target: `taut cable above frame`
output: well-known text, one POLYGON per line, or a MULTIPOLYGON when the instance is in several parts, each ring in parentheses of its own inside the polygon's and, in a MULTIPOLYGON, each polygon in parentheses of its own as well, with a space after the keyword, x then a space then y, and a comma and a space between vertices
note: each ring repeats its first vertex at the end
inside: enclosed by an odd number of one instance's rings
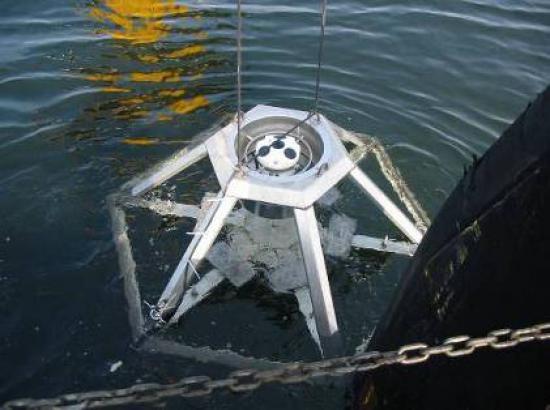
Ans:
POLYGON ((242 15, 241 0, 237 0, 237 17, 238 21, 237 28, 237 154, 239 155, 240 151, 241 133, 241 127, 242 97, 241 69, 242 63, 242 15))
MULTIPOLYGON (((236 81, 237 83, 237 152, 240 156, 241 150, 242 107, 242 39, 243 33, 242 6, 242 0, 237 0, 237 26, 236 43, 237 65, 236 81)), ((324 49, 324 44, 326 28, 327 8, 327 0, 320 0, 320 29, 318 55, 317 64, 315 86, 313 106, 308 117, 288 131, 282 136, 286 136, 299 126, 309 120, 314 114, 318 113, 318 109, 320 96, 321 74, 324 49)))

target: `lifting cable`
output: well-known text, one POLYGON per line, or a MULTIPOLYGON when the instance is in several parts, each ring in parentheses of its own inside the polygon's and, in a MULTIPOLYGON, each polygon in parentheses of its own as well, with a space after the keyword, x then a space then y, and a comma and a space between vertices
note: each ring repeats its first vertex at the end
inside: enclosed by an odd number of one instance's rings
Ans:
MULTIPOLYGON (((242 0, 237 0, 237 24, 236 43, 237 65, 236 73, 237 93, 237 153, 241 156, 241 146, 242 108, 242 34, 243 30, 242 13, 242 0)), ((313 106, 306 118, 301 121, 283 135, 285 136, 289 134, 301 125, 318 113, 318 108, 320 96, 321 75, 324 47, 327 11, 327 0, 320 0, 320 26, 319 43, 316 76, 314 98, 313 106)), ((244 154, 239 162, 247 156, 244 154)))

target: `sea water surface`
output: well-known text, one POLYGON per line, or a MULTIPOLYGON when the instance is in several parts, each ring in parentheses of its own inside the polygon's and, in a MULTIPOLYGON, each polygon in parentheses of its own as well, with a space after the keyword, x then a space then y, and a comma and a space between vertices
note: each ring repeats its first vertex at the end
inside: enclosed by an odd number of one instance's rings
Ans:
MULTIPOLYGON (((4 2, 0 19, 0 374, 0 402, 19 397, 46 397, 76 391, 122 387, 139 382, 167 383, 197 373, 219 378, 232 370, 221 365, 137 351, 131 339, 126 306, 105 198, 127 180, 190 142, 196 134, 235 111, 235 3, 226 1, 124 0, 25 0, 4 2)), ((480 156, 550 80, 550 4, 547 0, 367 1, 329 1, 320 108, 328 118, 348 129, 374 135, 380 139, 432 219, 474 156, 480 156)), ((307 0, 244 0, 244 105, 268 104, 307 110, 312 106, 319 31, 319 3, 307 0)), ((227 287, 192 312, 180 329, 186 342, 195 346, 208 345, 276 359, 313 360, 319 357, 295 303, 253 284, 238 292, 227 287)), ((348 354, 369 337, 389 302, 408 258, 355 251, 347 261, 330 261, 331 284, 348 354)), ((173 408, 265 409, 342 409, 350 399, 346 383, 267 387, 243 396, 217 392, 212 397, 170 401, 173 408)), ((156 242, 167 244, 153 260, 143 260, 147 279, 162 287, 182 250, 169 238, 180 237, 193 226, 186 222, 144 220, 136 214, 130 222, 148 226, 156 242)), ((342 209, 357 218, 359 233, 396 234, 357 189, 345 186, 342 209)), ((176 182, 186 198, 197 198, 215 185, 209 166, 204 164, 176 182)), ((385 189, 390 189, 369 161, 363 165, 385 189)))

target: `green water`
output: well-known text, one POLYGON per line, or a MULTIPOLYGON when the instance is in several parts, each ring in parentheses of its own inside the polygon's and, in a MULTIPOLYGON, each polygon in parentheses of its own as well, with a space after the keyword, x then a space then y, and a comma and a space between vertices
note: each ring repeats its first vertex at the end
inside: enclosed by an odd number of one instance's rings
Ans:
MULTIPOLYGON (((3 4, 0 26, 0 361, 0 401, 26 396, 42 397, 80 390, 121 387, 137 382, 165 382, 200 373, 218 377, 231 370, 222 366, 165 356, 138 353, 133 350, 105 198, 129 178, 187 144, 196 134, 235 110, 234 3, 222 1, 177 2, 158 0, 98 0, 94 1, 29 0, 3 4), (123 366, 111 374, 110 365, 121 359, 123 366)), ((474 155, 480 156, 550 79, 550 4, 544 0, 488 1, 346 1, 330 2, 320 108, 330 119, 346 128, 378 136, 432 218, 474 155)), ((303 109, 311 108, 314 91, 319 15, 316 1, 245 1, 244 100, 246 109, 260 103, 303 109)), ((243 352, 275 358, 314 359, 318 356, 293 300, 279 299, 253 285, 240 292, 226 289, 190 314, 184 329, 188 343, 239 347, 243 352)), ((407 258, 355 252, 348 261, 331 261, 331 284, 348 354, 371 333, 390 299, 407 258)), ((210 398, 170 402, 176 408, 342 408, 347 401, 345 384, 326 385, 270 386, 254 394, 239 396, 219 392, 210 398)), ((164 224, 135 215, 135 224, 149 227, 166 246, 161 258, 142 262, 161 277, 156 286, 162 286, 161 264, 173 265, 181 250, 175 245, 190 223, 164 224)), ((390 228, 368 203, 346 184, 341 208, 359 219, 359 232, 383 235, 390 228)), ((195 176, 178 181, 188 200, 216 187, 208 167, 197 167, 195 176)), ((374 164, 364 163, 365 170, 376 170, 374 164)), ((376 181, 388 188, 375 172, 376 181)))

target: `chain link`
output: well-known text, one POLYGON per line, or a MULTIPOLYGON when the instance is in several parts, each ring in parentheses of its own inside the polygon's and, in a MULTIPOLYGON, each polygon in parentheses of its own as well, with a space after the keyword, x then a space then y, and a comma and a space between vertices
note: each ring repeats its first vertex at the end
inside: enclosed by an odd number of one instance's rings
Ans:
POLYGON ((189 397, 206 396, 217 390, 227 389, 236 393, 252 391, 265 384, 272 383, 290 384, 303 382, 317 377, 328 376, 338 377, 354 373, 370 371, 380 367, 398 364, 405 365, 413 365, 426 362, 433 356, 443 355, 452 358, 470 355, 479 349, 488 347, 499 350, 514 347, 519 344, 534 341, 550 340, 550 322, 515 330, 503 329, 491 331, 487 336, 475 338, 465 335, 460 335, 446 339, 439 345, 429 346, 423 343, 408 344, 395 351, 383 352, 368 352, 350 356, 308 363, 291 363, 272 370, 238 370, 231 373, 227 378, 214 380, 207 376, 188 377, 171 384, 141 384, 122 389, 69 394, 49 399, 19 399, 4 404, 4 409, 29 409, 76 406, 80 409, 157 402, 172 397, 189 397))

